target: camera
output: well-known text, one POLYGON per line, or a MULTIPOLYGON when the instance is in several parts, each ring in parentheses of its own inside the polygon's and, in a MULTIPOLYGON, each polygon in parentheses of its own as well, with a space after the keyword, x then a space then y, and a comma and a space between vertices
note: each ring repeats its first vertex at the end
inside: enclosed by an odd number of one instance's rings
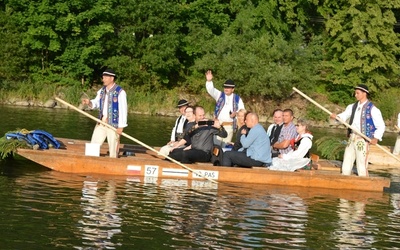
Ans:
POLYGON ((199 121, 198 124, 200 126, 205 126, 205 125, 209 126, 213 126, 214 125, 214 121, 212 120, 206 120, 204 121, 199 121))

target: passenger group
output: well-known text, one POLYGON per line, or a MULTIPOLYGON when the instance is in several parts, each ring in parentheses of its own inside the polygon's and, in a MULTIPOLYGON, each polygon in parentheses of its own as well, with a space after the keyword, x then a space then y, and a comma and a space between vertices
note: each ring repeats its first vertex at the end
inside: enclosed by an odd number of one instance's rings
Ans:
MULTIPOLYGON (((182 99, 176 104, 180 114, 177 118, 171 132, 170 141, 160 149, 159 154, 164 157, 168 156, 183 163, 211 162, 215 165, 219 165, 231 167, 264 167, 275 170, 292 171, 299 169, 310 169, 312 165, 310 154, 313 136, 309 130, 309 122, 299 117, 295 123, 295 117, 292 109, 275 109, 272 113, 273 123, 265 130, 256 113, 251 111, 246 111, 243 100, 234 91, 236 86, 233 80, 226 80, 221 91, 214 87, 212 70, 208 70, 205 74, 206 80, 205 86, 208 93, 216 102, 212 120, 206 118, 204 108, 200 106, 191 106, 189 101, 182 99)), ((349 131, 349 142, 345 151, 342 174, 350 176, 355 160, 359 176, 368 176, 367 163, 369 144, 376 144, 382 137, 385 127, 380 110, 368 99, 370 93, 366 85, 361 84, 354 88, 357 102, 350 104, 342 114, 330 114, 332 119, 341 120, 350 119, 350 125, 355 127, 371 140, 366 140, 355 131, 349 131)), ((113 70, 108 69, 103 72, 103 80, 104 86, 97 92, 97 96, 93 100, 83 99, 82 103, 93 109, 99 108, 99 119, 113 126, 117 131, 110 130, 100 124, 96 125, 91 141, 102 144, 107 137, 109 148, 110 157, 118 157, 119 137, 127 123, 127 106, 125 91, 115 83, 116 75, 113 70)))

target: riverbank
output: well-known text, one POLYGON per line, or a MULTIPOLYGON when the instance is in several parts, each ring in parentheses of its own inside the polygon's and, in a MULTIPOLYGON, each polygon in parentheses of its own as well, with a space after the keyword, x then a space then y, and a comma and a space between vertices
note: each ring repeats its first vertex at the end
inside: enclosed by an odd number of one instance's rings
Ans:
MULTIPOLYGON (((260 122, 269 124, 273 122, 272 117, 272 111, 277 108, 284 109, 289 108, 293 110, 295 119, 304 118, 308 120, 313 127, 326 128, 340 128, 345 126, 336 123, 330 119, 328 114, 298 94, 294 92, 287 99, 279 101, 275 100, 269 100, 262 98, 244 98, 246 109, 258 113, 260 118, 260 122)), ((164 100, 154 100, 145 104, 144 105, 143 101, 129 106, 129 113, 162 116, 168 116, 175 117, 179 115, 176 105, 176 100, 183 99, 190 101, 191 105, 200 105, 206 108, 206 116, 211 118, 215 102, 206 92, 204 95, 191 95, 182 93, 174 99, 157 96, 156 97, 164 100)), ((13 97, 6 100, 1 101, 0 104, 5 105, 31 107, 56 108, 69 108, 61 104, 57 104, 55 99, 50 98, 45 101, 31 98, 17 98, 13 97)), ((321 94, 314 93, 311 98, 328 110, 334 113, 341 113, 345 108, 334 104, 326 104, 327 97, 321 94)), ((393 121, 386 120, 386 132, 396 132, 393 121)), ((77 101, 75 105, 80 109, 85 110, 85 107, 77 101)), ((74 102, 69 103, 74 104, 74 102)))

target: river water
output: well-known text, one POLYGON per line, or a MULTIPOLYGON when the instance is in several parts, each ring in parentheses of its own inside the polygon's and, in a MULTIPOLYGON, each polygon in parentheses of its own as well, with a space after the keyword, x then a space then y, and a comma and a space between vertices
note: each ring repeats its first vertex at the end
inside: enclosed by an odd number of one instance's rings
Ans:
MULTIPOLYGON (((0 249, 231 249, 400 249, 400 171, 375 173, 393 179, 391 188, 382 193, 358 192, 247 185, 230 186, 210 184, 191 186, 186 181, 157 180, 124 177, 68 174, 55 172, 19 157, 0 162, 0 226, 2 233, 0 240, 0 249)), ((0 132, 2 136, 8 131, 25 128, 29 130, 43 129, 58 137, 66 137, 80 139, 90 139, 95 122, 73 110, 31 108, 0 106, 0 132)), ((150 116, 129 115, 129 126, 124 132, 150 145, 160 146, 167 142, 174 118, 150 116)), ((124 143, 131 143, 124 138, 124 143)))

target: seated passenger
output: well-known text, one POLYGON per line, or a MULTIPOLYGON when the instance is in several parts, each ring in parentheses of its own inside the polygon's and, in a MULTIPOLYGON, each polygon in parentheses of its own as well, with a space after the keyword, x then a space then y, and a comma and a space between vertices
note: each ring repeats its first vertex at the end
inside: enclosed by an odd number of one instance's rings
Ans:
MULTIPOLYGON (((270 125, 267 130, 267 133, 270 139, 270 144, 273 145, 278 141, 279 137, 280 134, 284 123, 283 122, 283 111, 280 109, 275 109, 272 114, 273 116, 273 123, 271 124, 270 125)), ((272 146, 271 151, 272 149, 272 157, 277 157, 279 154, 279 152, 276 148, 275 150, 272 146)))
MULTIPOLYGON (((191 106, 185 106, 184 115, 186 119, 186 123, 184 127, 184 130, 181 137, 183 138, 186 132, 187 133, 195 123, 194 108, 191 106)), ((170 151, 174 150, 173 149, 182 147, 190 145, 190 142, 184 141, 186 140, 178 139, 180 140, 173 141, 164 146, 160 149, 160 153, 164 155, 169 155, 170 151)))
POLYGON ((295 150, 289 152, 285 154, 281 154, 277 157, 272 159, 272 164, 268 169, 275 170, 290 171, 294 171, 298 169, 306 167, 306 169, 310 169, 311 164, 310 157, 310 150, 312 146, 312 141, 313 137, 311 133, 308 129, 308 125, 306 121, 302 119, 299 119, 296 126, 297 131, 298 135, 292 144, 295 150))
POLYGON ((213 148, 213 139, 214 135, 220 136, 220 137, 224 138, 228 135, 223 126, 221 126, 217 118, 212 125, 206 123, 205 114, 204 108, 197 106, 194 111, 195 117, 195 124, 185 135, 182 140, 186 141, 186 142, 190 141, 190 145, 184 148, 179 148, 173 149, 169 156, 174 159, 183 163, 204 162, 209 162, 211 158, 211 151, 213 148))
POLYGON ((241 142, 240 144, 241 131, 244 129, 249 130, 245 124, 245 118, 247 111, 244 109, 240 109, 237 113, 237 120, 236 139, 234 143, 230 142, 226 144, 228 144, 232 146, 232 150, 234 151, 238 151, 242 146, 241 142))
POLYGON ((297 135, 296 128, 293 122, 294 117, 293 112, 291 109, 285 109, 283 112, 283 123, 284 123, 277 142, 272 145, 272 146, 275 150, 279 150, 279 154, 285 154, 293 150, 293 148, 290 143, 293 139, 295 139, 297 135))
POLYGON ((173 146, 174 144, 183 138, 183 133, 185 129, 187 122, 188 122, 185 115, 185 111, 187 107, 189 104, 189 102, 183 99, 180 99, 176 107, 179 109, 180 116, 176 119, 175 124, 172 130, 171 135, 170 141, 164 146, 160 149, 160 153, 164 155, 168 155, 170 150, 171 145, 173 146))
POLYGON ((222 166, 232 166, 237 165, 243 167, 260 166, 271 165, 271 154, 270 141, 268 136, 265 130, 261 124, 259 124, 259 119, 257 114, 253 113, 247 113, 245 121, 246 126, 250 129, 248 133, 246 129, 239 131, 241 134, 240 141, 243 147, 236 151, 230 151, 224 152, 222 166))

